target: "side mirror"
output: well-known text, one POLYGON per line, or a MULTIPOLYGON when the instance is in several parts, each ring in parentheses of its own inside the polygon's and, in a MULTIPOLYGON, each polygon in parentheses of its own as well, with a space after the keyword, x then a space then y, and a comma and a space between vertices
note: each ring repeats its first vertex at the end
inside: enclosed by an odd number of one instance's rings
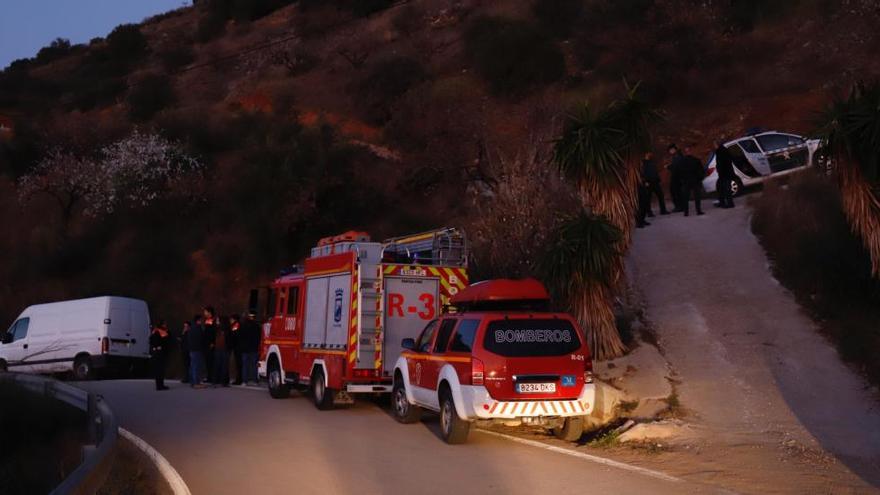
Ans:
POLYGON ((2 335, 2 339, 0 339, 0 344, 8 344, 12 342, 13 340, 13 335, 9 333, 5 333, 2 335))
POLYGON ((404 349, 409 350, 415 350, 415 343, 414 339, 410 338, 404 338, 401 343, 401 347, 404 349))

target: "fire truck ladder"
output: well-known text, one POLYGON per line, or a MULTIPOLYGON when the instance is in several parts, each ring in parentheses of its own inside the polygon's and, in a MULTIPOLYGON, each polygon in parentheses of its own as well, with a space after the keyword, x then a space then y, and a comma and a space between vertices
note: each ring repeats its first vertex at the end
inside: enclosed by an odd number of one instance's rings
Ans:
POLYGON ((355 365, 355 369, 376 369, 376 353, 381 350, 382 301, 382 295, 381 264, 361 263, 358 269, 358 315, 359 331, 357 343, 357 357, 355 365))
POLYGON ((402 263, 413 263, 431 265, 456 266, 466 266, 468 256, 467 241, 464 232, 455 228, 444 228, 441 229, 403 237, 389 239, 385 241, 385 252, 389 253, 402 263))

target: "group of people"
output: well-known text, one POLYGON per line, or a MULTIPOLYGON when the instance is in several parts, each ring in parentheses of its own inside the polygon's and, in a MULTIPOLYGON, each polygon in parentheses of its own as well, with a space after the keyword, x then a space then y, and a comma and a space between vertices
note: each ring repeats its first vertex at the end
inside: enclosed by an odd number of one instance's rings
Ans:
MULTIPOLYGON (((183 328, 177 339, 185 375, 182 382, 188 383, 194 388, 204 388, 210 385, 216 387, 227 387, 232 383, 237 385, 257 383, 257 363, 260 346, 261 333, 259 324, 256 320, 256 314, 251 311, 244 320, 238 315, 218 317, 213 307, 205 306, 202 312, 183 324, 183 328), (230 359, 234 362, 235 374, 230 374, 230 359)), ((156 390, 167 390, 164 381, 166 362, 172 340, 164 321, 154 326, 150 339, 150 348, 156 385, 156 390)))
MULTIPOLYGON (((673 206, 671 213, 682 212, 687 217, 690 213, 690 203, 693 199, 696 215, 704 215, 701 202, 703 189, 702 182, 705 177, 705 172, 702 162, 690 153, 688 147, 682 152, 676 144, 671 144, 666 148, 672 160, 666 168, 669 173, 669 190, 673 206)), ((652 152, 648 152, 643 157, 638 192, 638 206, 636 226, 642 228, 650 225, 646 218, 655 216, 650 205, 655 195, 659 205, 660 214, 665 215, 670 213, 667 209, 661 182, 661 177, 652 152)), ((735 176, 733 165, 733 158, 729 150, 720 142, 716 142, 715 157, 719 180, 718 194, 719 198, 718 206, 724 208, 734 208, 733 195, 730 186, 735 176)))

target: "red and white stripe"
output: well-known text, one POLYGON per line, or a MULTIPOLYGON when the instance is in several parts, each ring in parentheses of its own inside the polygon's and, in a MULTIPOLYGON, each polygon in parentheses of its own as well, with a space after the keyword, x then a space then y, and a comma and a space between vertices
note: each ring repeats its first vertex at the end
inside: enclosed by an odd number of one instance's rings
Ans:
POLYGON ((489 416, 496 417, 511 418, 537 416, 582 415, 586 414, 589 410, 589 404, 576 400, 570 400, 566 401, 529 401, 507 402, 493 402, 488 410, 489 416))

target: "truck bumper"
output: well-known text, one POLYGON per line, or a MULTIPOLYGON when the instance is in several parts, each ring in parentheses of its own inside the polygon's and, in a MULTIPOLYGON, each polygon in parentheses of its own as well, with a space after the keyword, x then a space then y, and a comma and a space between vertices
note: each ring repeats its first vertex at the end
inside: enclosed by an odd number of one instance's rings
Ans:
POLYGON ((567 400, 534 400, 512 401, 498 401, 492 398, 483 386, 462 386, 461 390, 467 419, 478 420, 517 420, 525 418, 586 416, 592 412, 595 400, 595 385, 586 383, 577 399, 567 400))

